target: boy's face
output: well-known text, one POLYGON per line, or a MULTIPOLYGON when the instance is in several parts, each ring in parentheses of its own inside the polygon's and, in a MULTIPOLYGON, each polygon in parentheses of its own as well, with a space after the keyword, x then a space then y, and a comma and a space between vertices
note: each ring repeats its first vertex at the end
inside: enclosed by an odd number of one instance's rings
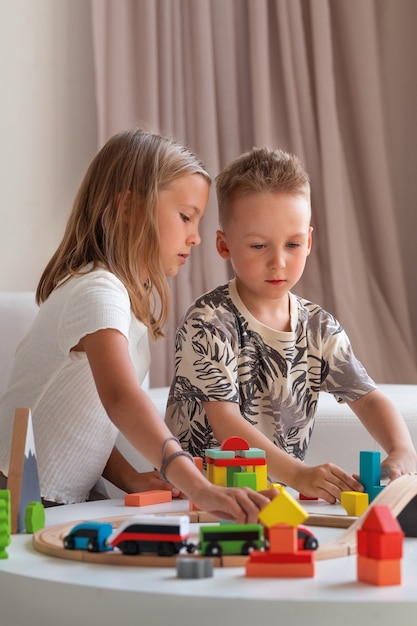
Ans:
POLYGON ((240 296, 244 302, 251 302, 255 299, 278 300, 286 296, 303 274, 307 258, 311 249, 310 202, 309 193, 294 195, 286 193, 274 193, 268 192, 250 195, 236 200, 224 231, 218 231, 216 244, 219 254, 225 259, 230 259, 235 273, 240 296))

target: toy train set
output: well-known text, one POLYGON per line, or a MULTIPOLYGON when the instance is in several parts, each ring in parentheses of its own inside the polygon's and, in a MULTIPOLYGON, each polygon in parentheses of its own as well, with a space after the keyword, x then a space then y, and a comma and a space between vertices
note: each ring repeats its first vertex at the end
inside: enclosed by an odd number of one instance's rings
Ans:
MULTIPOLYGON (((190 542, 190 518, 186 515, 175 516, 165 515, 140 515, 127 518, 116 530, 109 522, 90 521, 77 524, 63 539, 63 544, 66 549, 79 549, 94 552, 108 551, 117 549, 125 555, 154 554, 161 556, 172 556, 181 552, 198 553, 204 556, 241 555, 248 555, 254 550, 268 550, 268 529, 259 524, 236 524, 222 521, 218 524, 200 526, 198 543, 190 542)), ((307 527, 300 525, 297 529, 297 550, 317 550, 319 541, 307 527)))

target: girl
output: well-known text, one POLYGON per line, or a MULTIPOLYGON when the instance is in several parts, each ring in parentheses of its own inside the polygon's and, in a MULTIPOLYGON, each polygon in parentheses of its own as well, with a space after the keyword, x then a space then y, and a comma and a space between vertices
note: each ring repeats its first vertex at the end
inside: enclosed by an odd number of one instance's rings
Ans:
POLYGON ((210 178, 201 162, 187 149, 164 137, 139 130, 133 130, 115 135, 94 158, 79 189, 63 239, 40 279, 36 295, 40 311, 29 333, 19 347, 9 385, 0 400, 0 471, 7 477, 13 417, 16 406, 31 407, 42 498, 47 503, 75 503, 90 499, 97 480, 102 476, 127 493, 176 487, 175 493, 182 492, 199 508, 236 521, 256 520, 259 511, 275 493, 216 487, 207 481, 170 433, 149 398, 140 385, 149 367, 148 333, 153 340, 160 337, 168 314, 169 294, 167 278, 176 275, 180 266, 185 264, 192 248, 200 242, 198 227, 208 200, 210 178), (119 430, 160 472, 138 473, 124 458, 114 445, 119 430))

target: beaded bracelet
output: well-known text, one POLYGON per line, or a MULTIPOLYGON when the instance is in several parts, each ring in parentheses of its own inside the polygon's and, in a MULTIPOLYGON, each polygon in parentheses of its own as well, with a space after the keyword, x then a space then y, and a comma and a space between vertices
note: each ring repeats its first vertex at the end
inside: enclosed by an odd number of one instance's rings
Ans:
POLYGON ((165 441, 163 445, 162 454, 162 462, 160 470, 160 475, 161 479, 165 482, 170 482, 166 476, 166 470, 170 462, 175 458, 179 456, 185 456, 189 458, 194 464, 194 459, 192 455, 188 452, 184 450, 179 450, 175 452, 170 455, 165 459, 164 458, 166 449, 168 442, 172 440, 177 442, 180 446, 180 443, 177 438, 173 437, 168 437, 165 441))

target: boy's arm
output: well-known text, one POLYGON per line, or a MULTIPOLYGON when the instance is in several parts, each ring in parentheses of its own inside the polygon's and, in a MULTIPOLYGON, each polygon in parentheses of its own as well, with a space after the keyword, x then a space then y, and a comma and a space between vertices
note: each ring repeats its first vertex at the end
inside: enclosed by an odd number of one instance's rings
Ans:
POLYGON ((242 417, 238 404, 230 402, 218 402, 213 401, 203 403, 204 409, 216 439, 221 442, 231 436, 241 437, 247 441, 250 447, 255 447, 265 450, 268 469, 268 474, 273 480, 281 482, 295 489, 304 495, 312 497, 319 497, 331 503, 339 499, 341 491, 364 490, 359 482, 337 466, 329 463, 315 467, 311 467, 296 459, 280 449, 255 427, 242 417))
POLYGON ((388 455, 381 465, 382 473, 392 479, 396 478, 404 474, 416 472, 417 455, 409 432, 404 419, 394 405, 380 390, 376 389, 348 404, 355 413, 373 438, 378 442, 388 455))

